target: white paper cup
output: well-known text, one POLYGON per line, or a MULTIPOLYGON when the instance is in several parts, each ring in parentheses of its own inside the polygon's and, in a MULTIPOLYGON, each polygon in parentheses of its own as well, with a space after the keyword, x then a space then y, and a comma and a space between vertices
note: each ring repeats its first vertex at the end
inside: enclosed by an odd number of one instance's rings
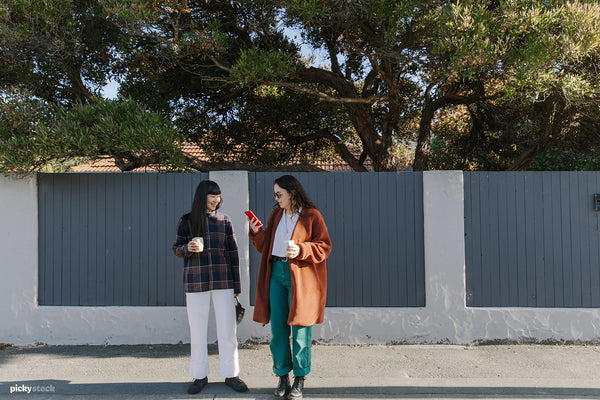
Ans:
POLYGON ((292 240, 284 240, 284 243, 286 251, 286 255, 289 257, 290 254, 288 252, 288 247, 295 244, 296 243, 292 240))
POLYGON ((204 241, 203 237, 195 237, 191 240, 198 244, 199 248, 199 252, 202 252, 204 249, 204 241))

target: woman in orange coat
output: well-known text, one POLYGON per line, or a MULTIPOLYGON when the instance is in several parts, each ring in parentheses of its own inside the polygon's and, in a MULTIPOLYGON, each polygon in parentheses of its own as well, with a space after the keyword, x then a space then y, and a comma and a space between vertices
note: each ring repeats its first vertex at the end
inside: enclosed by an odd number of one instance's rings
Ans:
POLYGON ((270 214, 265 230, 257 220, 250 220, 250 238, 256 248, 262 255, 257 285, 257 290, 253 320, 265 324, 270 322, 272 336, 270 346, 273 362, 273 371, 280 379, 275 393, 275 399, 303 399, 304 378, 311 370, 312 325, 323 323, 326 298, 327 282, 326 260, 331 250, 331 242, 323 217, 309 198, 299 181, 291 175, 285 175, 275 180, 274 187, 274 196, 277 202, 276 209, 270 214), (293 370, 295 378, 294 383, 290 386, 288 375, 293 370), (289 341, 290 331, 293 337, 293 344, 291 350, 289 341))

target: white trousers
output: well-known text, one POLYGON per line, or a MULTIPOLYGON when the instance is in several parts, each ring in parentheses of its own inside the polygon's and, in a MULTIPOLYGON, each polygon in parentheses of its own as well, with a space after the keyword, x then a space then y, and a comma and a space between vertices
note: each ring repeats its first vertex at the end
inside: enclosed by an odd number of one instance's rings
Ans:
POLYGON ((208 359, 207 336, 211 296, 215 313, 218 343, 220 371, 220 377, 237 377, 239 373, 237 332, 235 309, 234 293, 232 289, 192 293, 186 293, 186 305, 190 329, 191 347, 190 378, 201 379, 209 375, 209 364, 208 359))

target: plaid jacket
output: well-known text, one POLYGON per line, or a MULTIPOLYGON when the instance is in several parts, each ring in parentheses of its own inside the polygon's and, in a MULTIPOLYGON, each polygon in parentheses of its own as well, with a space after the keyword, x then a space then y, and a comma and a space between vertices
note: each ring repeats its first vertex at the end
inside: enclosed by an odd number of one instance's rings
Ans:
POLYGON ((207 231, 204 238, 204 250, 200 253, 189 252, 186 245, 192 238, 191 213, 186 214, 179 220, 175 242, 172 247, 175 255, 184 258, 184 286, 186 292, 201 292, 222 289, 233 289, 236 294, 241 292, 238 248, 232 224, 228 216, 217 211, 208 215, 207 231))

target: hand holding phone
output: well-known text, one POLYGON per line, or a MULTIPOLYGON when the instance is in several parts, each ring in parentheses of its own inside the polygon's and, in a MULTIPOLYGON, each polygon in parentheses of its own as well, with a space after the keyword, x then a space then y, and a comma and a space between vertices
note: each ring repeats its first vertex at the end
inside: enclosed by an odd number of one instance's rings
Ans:
POLYGON ((258 228, 259 227, 263 225, 261 221, 258 218, 252 211, 248 210, 249 211, 245 211, 246 216, 248 217, 249 221, 255 221, 255 222, 258 228))

